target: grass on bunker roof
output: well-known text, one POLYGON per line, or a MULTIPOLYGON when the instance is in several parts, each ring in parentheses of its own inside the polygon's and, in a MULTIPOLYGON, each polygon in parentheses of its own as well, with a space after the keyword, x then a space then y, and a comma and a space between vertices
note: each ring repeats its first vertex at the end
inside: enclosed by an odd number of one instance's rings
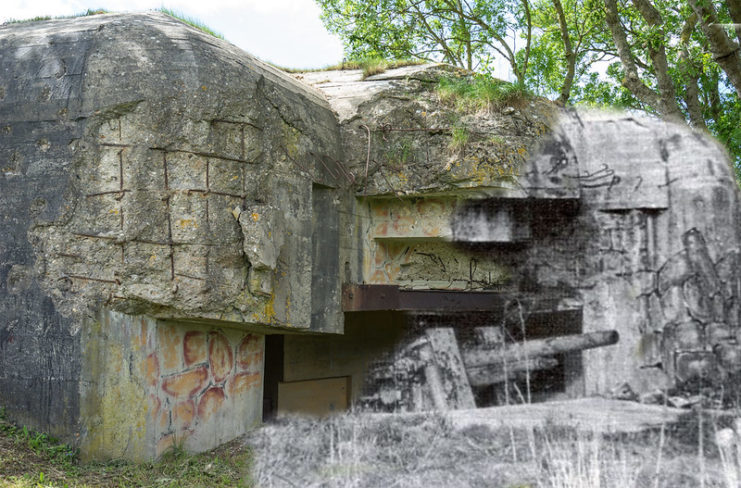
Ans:
POLYGON ((422 60, 405 59, 389 60, 378 57, 368 57, 359 59, 343 61, 339 63, 319 68, 308 69, 300 68, 290 68, 270 63, 274 67, 288 73, 302 73, 326 71, 362 70, 363 74, 363 78, 382 73, 390 69, 394 69, 409 66, 416 66, 425 64, 428 61, 422 60))
POLYGON ((25 19, 14 19, 12 18, 4 22, 0 25, 4 25, 36 22, 60 19, 66 19, 104 14, 111 13, 110 11, 100 8, 98 9, 88 9, 83 12, 71 15, 61 16, 41 16, 25 19))
MULTIPOLYGON (((221 33, 215 31, 198 19, 186 15, 181 12, 163 6, 154 10, 165 14, 175 19, 199 30, 214 37, 221 39, 225 39, 221 33)), ((13 24, 37 22, 50 20, 67 19, 113 13, 115 13, 105 9, 100 8, 96 9, 90 9, 73 15, 57 16, 41 16, 25 19, 10 19, 0 25, 6 25, 13 24)))
POLYGON ((158 462, 140 463, 117 461, 102 463, 81 463, 75 450, 43 434, 30 431, 7 422, 0 413, 0 488, 129 487, 253 487, 249 473, 251 456, 250 451, 238 440, 226 444, 212 451, 196 455, 189 455, 181 449, 175 449, 164 455, 158 462))

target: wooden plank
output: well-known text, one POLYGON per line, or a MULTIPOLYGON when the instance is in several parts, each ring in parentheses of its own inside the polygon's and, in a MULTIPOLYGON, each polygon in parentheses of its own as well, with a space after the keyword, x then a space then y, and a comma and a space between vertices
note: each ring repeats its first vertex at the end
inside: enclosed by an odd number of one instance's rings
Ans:
POLYGON ((293 414, 302 414, 318 416, 322 416, 347 410, 349 406, 350 384, 350 376, 344 377, 288 382, 279 382, 278 387, 278 415, 293 414))
POLYGON ((448 409, 460 409, 475 408, 475 402, 466 370, 453 329, 447 328, 428 328, 425 333, 432 351, 433 362, 440 370, 448 409))

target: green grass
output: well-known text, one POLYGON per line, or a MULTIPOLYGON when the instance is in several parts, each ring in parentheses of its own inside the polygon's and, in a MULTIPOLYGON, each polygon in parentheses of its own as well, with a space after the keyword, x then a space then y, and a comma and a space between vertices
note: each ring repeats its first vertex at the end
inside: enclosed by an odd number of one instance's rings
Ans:
POLYGON ((437 93, 442 103, 454 106, 458 111, 471 112, 495 110, 508 106, 520 107, 533 96, 521 85, 500 80, 484 75, 474 75, 476 76, 444 77, 439 80, 437 88, 437 93))
POLYGON ((451 139, 449 143, 449 149, 453 151, 457 151, 463 149, 468 142, 469 138, 469 134, 468 130, 464 127, 459 126, 457 127, 453 127, 451 134, 451 139))
POLYGON ((61 19, 65 19, 90 16, 111 13, 104 9, 87 9, 87 11, 76 14, 65 16, 58 16, 54 17, 48 16, 38 16, 33 18, 25 19, 9 19, 1 25, 15 24, 22 23, 27 23, 51 20, 61 19))
POLYGON ((164 7, 155 10, 165 14, 186 24, 214 37, 221 39, 225 39, 223 35, 213 30, 199 20, 185 15, 181 12, 180 12, 164 7))
POLYGON ((138 463, 115 461, 104 463, 81 463, 76 450, 44 434, 31 431, 24 427, 18 427, 6 421, 0 410, 0 488, 95 487, 225 487, 253 486, 249 473, 251 458, 250 451, 238 440, 224 445, 212 451, 192 456, 179 448, 172 449, 156 462, 138 463))

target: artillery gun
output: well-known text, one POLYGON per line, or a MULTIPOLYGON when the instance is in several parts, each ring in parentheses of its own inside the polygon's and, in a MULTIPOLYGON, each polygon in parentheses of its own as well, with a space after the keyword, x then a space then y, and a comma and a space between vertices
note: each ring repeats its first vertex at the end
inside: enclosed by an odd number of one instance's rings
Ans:
POLYGON ((518 392, 519 400, 529 400, 529 380, 535 372, 546 372, 562 366, 565 356, 585 350, 612 345, 619 341, 619 333, 614 330, 555 336, 507 343, 504 327, 475 327, 478 345, 460 345, 453 328, 449 327, 428 328, 415 339, 401 347, 389 358, 372 369, 367 379, 371 392, 361 400, 364 405, 375 410, 410 411, 462 409, 479 407, 476 392, 489 387, 500 393, 499 403, 510 403, 510 387, 522 382, 526 384, 526 392, 518 392))

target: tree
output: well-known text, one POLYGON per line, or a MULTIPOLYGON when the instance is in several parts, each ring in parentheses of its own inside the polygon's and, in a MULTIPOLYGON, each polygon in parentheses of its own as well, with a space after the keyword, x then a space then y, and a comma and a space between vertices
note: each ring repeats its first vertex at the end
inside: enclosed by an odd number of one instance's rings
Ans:
POLYGON ((602 48, 604 44, 604 15, 599 0, 537 0, 533 7, 533 23, 536 30, 531 55, 531 69, 527 75, 529 87, 542 94, 557 95, 556 101, 563 105, 568 104, 575 82, 577 86, 588 74, 595 64, 605 59, 606 54, 602 48), (547 86, 542 86, 542 80, 547 80, 547 86))
MULTIPOLYGON (((739 100, 741 81, 741 58, 738 44, 728 35, 723 24, 738 18, 741 7, 739 0, 728 0, 718 8, 709 0, 687 0, 682 2, 658 0, 604 0, 605 18, 619 61, 607 74, 629 92, 628 104, 635 108, 654 113, 666 119, 681 122, 687 121, 695 128, 709 131, 725 143, 738 165, 741 161, 741 114, 739 100)), ((735 29, 736 36, 741 40, 741 29, 735 29)))
POLYGON ((347 54, 352 57, 374 56, 442 61, 471 70, 490 71, 493 57, 498 56, 507 61, 517 81, 537 94, 550 97, 560 104, 591 104, 616 106, 645 112, 711 132, 726 145, 741 168, 741 0, 367 0, 317 0, 322 8, 325 25, 344 40, 347 54))
POLYGON ((530 0, 317 0, 323 11, 322 19, 329 30, 339 35, 344 41, 346 54, 352 58, 373 57, 377 56, 397 59, 414 58, 433 61, 440 61, 471 70, 486 70, 491 68, 492 57, 498 55, 507 61, 518 80, 523 83, 528 67, 532 35, 532 20, 530 0), (516 40, 524 38, 524 46, 518 48, 516 40))

